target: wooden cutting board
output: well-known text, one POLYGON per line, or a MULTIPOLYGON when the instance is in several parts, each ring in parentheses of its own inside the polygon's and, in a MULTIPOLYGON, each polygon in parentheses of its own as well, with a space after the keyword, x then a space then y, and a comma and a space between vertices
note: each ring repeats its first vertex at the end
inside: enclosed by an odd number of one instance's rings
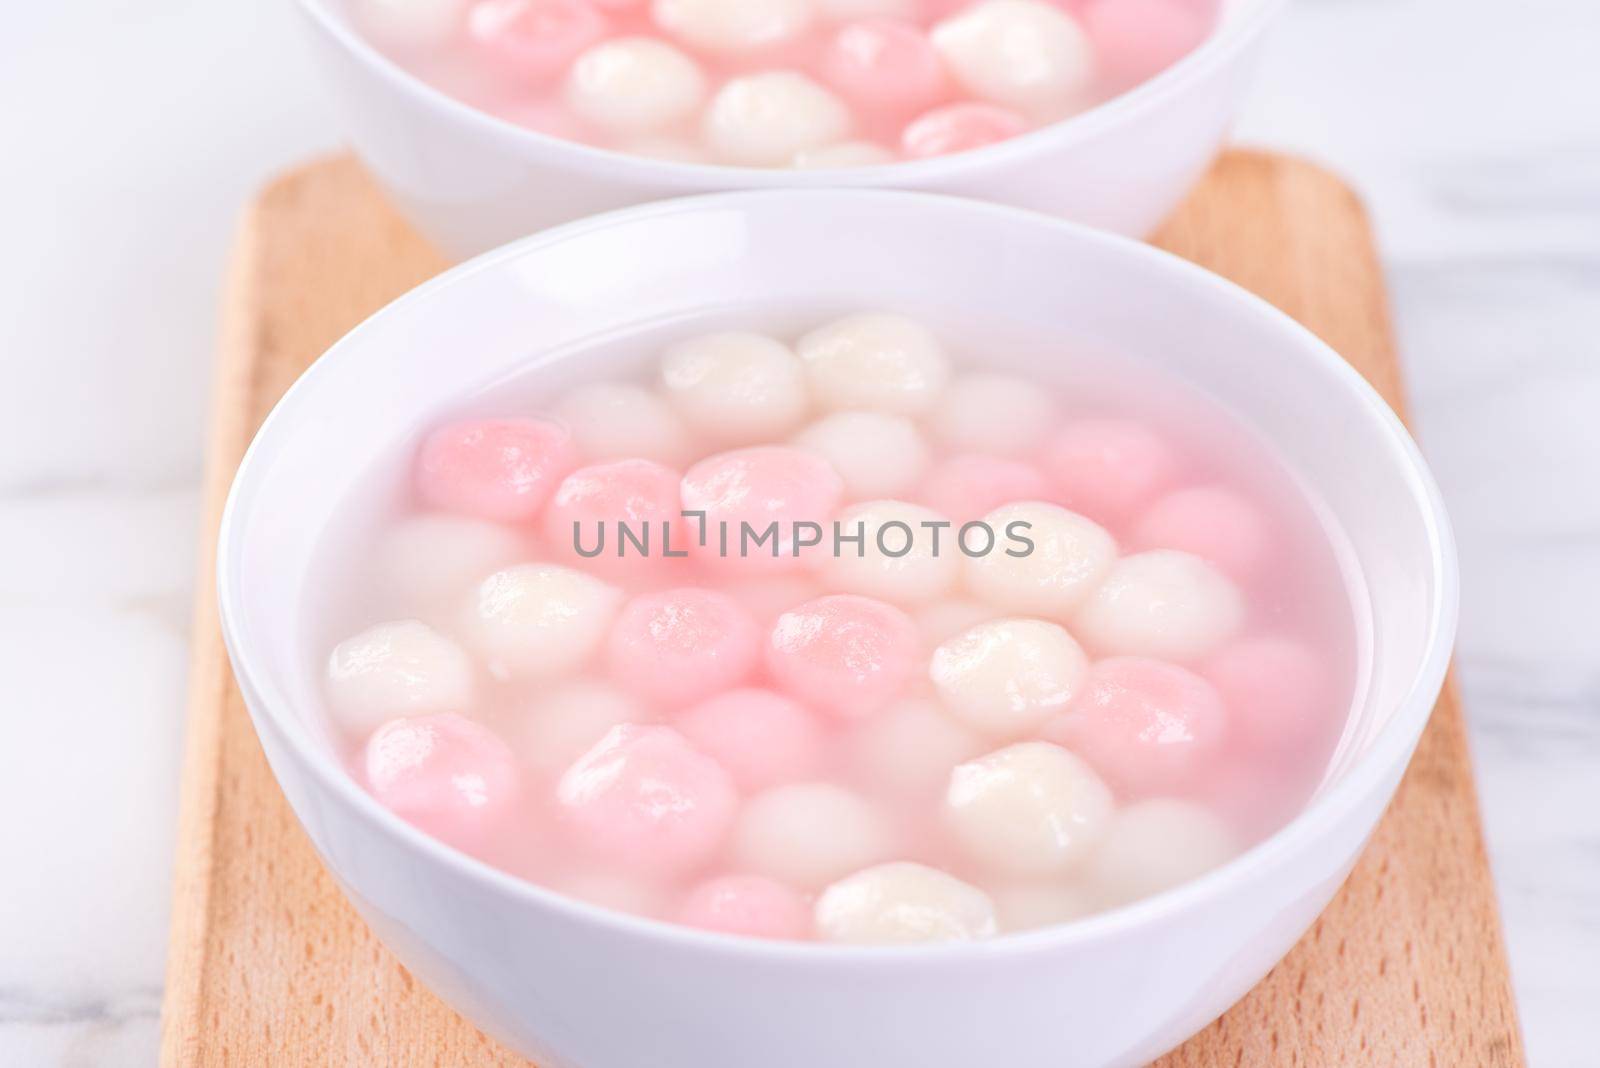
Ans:
MULTIPOLYGON (((247 212, 236 248, 216 387, 204 537, 195 619, 191 694, 161 1052, 162 1065, 512 1065, 526 1063, 483 1036, 413 980, 357 918, 322 867, 271 776, 230 673, 213 602, 215 531, 227 488, 250 437, 284 390, 331 343, 375 309, 447 266, 389 207, 364 172, 348 158, 311 163, 271 184, 247 212)), ((1253 992, 1208 1029, 1160 1063, 1173 1066, 1514 1066, 1524 1061, 1459 704, 1452 686, 1442 698, 1398 795, 1348 884, 1304 940, 1253 992)), ((1361 205, 1341 182, 1306 163, 1267 154, 1234 151, 1223 158, 1157 242, 1254 290, 1317 332, 1402 409, 1402 388, 1378 262, 1361 205)))

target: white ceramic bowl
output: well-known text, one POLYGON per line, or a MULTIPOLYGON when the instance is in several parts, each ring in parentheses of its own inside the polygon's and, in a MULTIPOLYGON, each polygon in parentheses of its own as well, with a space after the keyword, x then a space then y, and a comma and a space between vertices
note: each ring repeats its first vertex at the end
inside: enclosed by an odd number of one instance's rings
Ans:
POLYGON ((848 187, 909 189, 975 197, 1037 210, 1112 231, 1139 236, 1149 232, 1173 209, 1216 153, 1244 94, 1264 30, 1282 0, 1224 0, 1220 24, 1209 39, 1181 62, 1133 90, 1076 117, 988 148, 932 160, 833 171, 774 171, 665 162, 611 152, 542 135, 481 112, 435 90, 383 57, 352 28, 340 0, 301 0, 318 57, 335 91, 356 149, 402 211, 438 246, 451 255, 470 255, 547 227, 605 211, 670 197, 738 189, 848 187))
MULTIPOLYGON (((459 267, 378 313, 330 350, 283 399, 258 436, 238 473, 221 532, 219 580, 223 628, 238 679, 273 770, 321 856, 376 932, 415 974, 483 1028, 548 1068, 868 1068, 912 1064, 925 1068, 1060 1068, 1141 1063, 1202 1027, 1252 986, 1307 928, 1343 880, 1399 780, 1441 685, 1455 622, 1457 583, 1447 520, 1419 453, 1392 412, 1334 352, 1269 305, 1197 267, 1135 242, 1010 208, 930 195, 844 190, 720 195, 640 207, 539 234, 459 267), (453 399, 539 360, 535 374, 554 384, 587 374, 583 340, 633 324, 693 314, 707 307, 956 309, 1018 330, 1142 356, 1200 386, 1271 440, 1348 536, 1347 553, 1364 574, 1373 647, 1344 742, 1316 799, 1292 824, 1230 864, 1177 890, 1078 923, 979 943, 909 948, 846 948, 740 940, 605 912, 518 881, 431 840, 382 809, 345 774, 326 740, 304 609, 309 569, 326 522, 365 472, 453 399)), ((1029 372, 1048 379, 1059 365, 1036 363, 1029 372)))

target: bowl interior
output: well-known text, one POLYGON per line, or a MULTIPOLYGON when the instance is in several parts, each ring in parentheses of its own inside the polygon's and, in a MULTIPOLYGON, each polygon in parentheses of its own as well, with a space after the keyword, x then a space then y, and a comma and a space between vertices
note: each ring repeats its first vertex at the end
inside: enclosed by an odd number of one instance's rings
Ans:
MULTIPOLYGON (((600 374, 585 352, 618 332, 736 310, 888 308, 947 319, 950 309, 1024 337, 1068 336, 1073 344, 1136 357, 1202 390, 1270 442, 1332 521, 1358 596, 1358 618, 1370 634, 1354 707, 1328 778, 1343 776, 1373 744, 1429 667, 1448 621, 1448 541, 1428 474, 1394 415, 1338 356, 1274 309, 1216 277, 1147 246, 1012 209, 929 195, 856 191, 727 194, 637 208, 550 231, 481 257, 424 286, 368 320, 321 359, 274 411, 244 461, 225 515, 219 576, 226 629, 236 660, 267 708, 314 763, 332 764, 302 610, 328 522, 368 473, 438 411, 532 364, 551 389, 600 374)), ((1037 350, 984 349, 1039 378, 1067 380, 1072 367, 1037 350)))

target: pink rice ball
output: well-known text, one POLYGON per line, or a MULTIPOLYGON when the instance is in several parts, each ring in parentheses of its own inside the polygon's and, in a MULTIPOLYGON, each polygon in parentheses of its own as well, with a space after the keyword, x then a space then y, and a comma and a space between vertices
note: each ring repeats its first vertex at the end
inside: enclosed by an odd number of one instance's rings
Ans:
POLYGON ((380 803, 406 821, 446 843, 469 852, 481 851, 512 812, 521 794, 515 756, 507 744, 486 727, 455 714, 445 713, 394 719, 376 730, 367 741, 362 754, 362 768, 369 790, 380 803))
POLYGON ((607 19, 585 0, 478 0, 467 12, 467 36, 485 62, 505 80, 536 86, 552 82, 564 74, 575 57, 607 35, 607 19))
POLYGON ((777 940, 804 940, 810 938, 812 927, 812 910, 800 893, 778 881, 755 875, 730 875, 712 879, 695 887, 683 902, 677 917, 678 922, 687 926, 721 933, 777 940))
POLYGON ((1018 136, 1030 129, 1027 120, 1013 111, 993 104, 973 102, 962 102, 937 108, 922 115, 906 127, 901 136, 902 149, 908 157, 915 159, 929 158, 977 149, 1018 136))
POLYGON ((607 642, 608 667, 616 683, 642 699, 670 708, 680 708, 744 683, 760 659, 760 629, 746 610, 727 594, 696 586, 644 594, 631 600, 619 614, 607 642))
POLYGON ((1209 36, 1212 20, 1198 3, 1183 0, 1097 0, 1084 7, 1082 22, 1095 49, 1100 71, 1117 87, 1131 86, 1160 73, 1196 49, 1209 36))
POLYGON ((557 822, 575 848, 596 862, 618 870, 654 875, 687 873, 705 864, 718 852, 735 819, 738 800, 732 777, 716 761, 698 751, 671 727, 618 725, 562 775, 556 787, 557 822))
POLYGON ((582 566, 605 577, 614 578, 658 572, 674 559, 664 556, 663 531, 671 530, 673 552, 683 551, 689 541, 687 524, 680 518, 679 473, 656 462, 640 459, 628 459, 579 468, 562 481, 544 511, 544 531, 550 549, 566 561, 583 560, 582 566), (637 541, 623 539, 623 525, 637 541))
POLYGON ((943 64, 924 31, 912 24, 890 18, 871 18, 840 25, 825 45, 819 62, 823 80, 858 107, 879 115, 903 115, 932 105, 947 91, 943 64))
POLYGON ((1136 549, 1176 549, 1191 553, 1214 564, 1237 579, 1244 579, 1254 572, 1270 548, 1266 519, 1258 508, 1240 495, 1226 488, 1206 486, 1178 490, 1159 499, 1143 514, 1134 526, 1131 540, 1136 549))
POLYGON ((675 725, 692 744, 721 763, 728 770, 741 790, 751 792, 813 777, 822 759, 824 733, 818 720, 799 702, 770 690, 749 688, 722 693, 689 709, 676 718, 675 725))
POLYGON ((697 536, 689 548, 703 562, 724 571, 741 574, 792 571, 804 566, 805 556, 795 556, 796 522, 817 523, 825 530, 844 499, 844 481, 828 462, 810 451, 784 446, 760 446, 719 453, 692 466, 682 480, 681 495, 684 510, 705 512, 705 545, 699 546, 697 536), (743 524, 749 524, 753 539, 762 536, 770 525, 776 524, 776 537, 759 545, 743 538, 743 524))
POLYGON ((852 719, 871 714, 899 696, 915 671, 920 639, 915 624, 906 613, 882 601, 846 594, 826 596, 802 604, 781 616, 773 627, 767 646, 767 665, 774 679, 790 694, 838 718, 852 719))
POLYGON ((415 490, 423 506, 503 522, 519 522, 534 519, 561 480, 577 465, 577 452, 569 433, 563 426, 545 419, 465 419, 438 427, 424 439, 416 457, 414 473, 415 490))
POLYGON ((1123 800, 1157 796, 1181 796, 1191 791, 1209 773, 1221 750, 1229 722, 1222 698, 1209 682, 1188 670, 1163 661, 1140 657, 1113 657, 1094 664, 1086 684, 1069 709, 1046 727, 1045 736, 1087 760, 1123 800))
POLYGON ((980 519, 1001 506, 1019 501, 1051 501, 1055 495, 1046 479, 1037 469, 1023 462, 977 454, 960 454, 942 461, 926 476, 919 494, 920 501, 959 524, 980 519))
POLYGON ((1164 438, 1140 422, 1111 418, 1088 418, 1074 421, 1058 432, 1046 446, 1043 465, 1055 484, 1061 504, 1106 526, 1123 523, 1170 485, 1179 468, 1178 458, 1164 438))
POLYGON ((1284 758, 1303 753, 1320 754, 1343 724, 1343 717, 1334 714, 1328 669, 1310 648, 1295 640, 1279 637, 1254 637, 1231 644, 1209 657, 1201 671, 1220 694, 1228 709, 1235 738, 1244 751, 1284 758))

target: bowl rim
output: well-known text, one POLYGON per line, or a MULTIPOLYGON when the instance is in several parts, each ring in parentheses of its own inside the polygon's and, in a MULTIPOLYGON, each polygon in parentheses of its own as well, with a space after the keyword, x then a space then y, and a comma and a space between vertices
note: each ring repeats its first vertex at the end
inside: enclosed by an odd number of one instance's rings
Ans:
POLYGON ((891 190, 838 189, 730 192, 671 199, 612 211, 536 233, 473 258, 404 293, 343 335, 293 383, 263 421, 240 461, 225 501, 217 537, 216 594, 220 627, 238 685, 257 730, 269 725, 326 792, 351 809, 369 830, 386 836, 398 846, 522 907, 550 910, 566 919, 707 953, 820 967, 848 961, 872 968, 976 960, 1004 952, 1059 952, 1171 918, 1207 899, 1225 898, 1242 884, 1311 846, 1380 786, 1392 766, 1406 764, 1431 714, 1447 672, 1458 621, 1459 583, 1457 549, 1440 492, 1420 450, 1397 415, 1358 372, 1315 334, 1263 298, 1183 258, 1142 242, 1020 208, 942 194, 891 190), (865 946, 769 941, 690 928, 671 922, 627 914, 568 897, 454 849, 402 820, 365 791, 325 744, 292 711, 294 705, 251 649, 243 619, 239 555, 258 469, 270 463, 274 437, 335 361, 354 358, 371 326, 402 307, 429 302, 435 292, 458 286, 553 246, 594 233, 670 216, 750 211, 825 211, 834 202, 876 202, 884 210, 913 210, 934 217, 952 213, 986 217, 1000 224, 1029 227, 1103 254, 1137 260, 1249 315, 1270 321, 1301 357, 1330 371, 1375 418, 1422 517, 1430 552, 1428 634, 1413 682, 1382 727, 1342 773, 1318 791, 1288 823, 1217 869, 1144 899, 1069 922, 975 941, 899 946, 865 946))
POLYGON ((1171 99, 1233 59, 1266 30, 1287 0, 1224 0, 1220 20, 1201 44, 1168 68, 1132 87, 1077 114, 977 149, 921 160, 900 160, 874 165, 807 169, 754 167, 659 159, 569 140, 518 125, 451 96, 411 73, 376 47, 331 8, 341 0, 297 0, 306 19, 396 91, 482 135, 503 138, 520 151, 544 153, 592 173, 624 169, 636 180, 671 182, 709 190, 732 185, 749 189, 818 188, 845 182, 867 186, 954 179, 990 169, 1024 165, 1033 158, 1072 147, 1171 99))

